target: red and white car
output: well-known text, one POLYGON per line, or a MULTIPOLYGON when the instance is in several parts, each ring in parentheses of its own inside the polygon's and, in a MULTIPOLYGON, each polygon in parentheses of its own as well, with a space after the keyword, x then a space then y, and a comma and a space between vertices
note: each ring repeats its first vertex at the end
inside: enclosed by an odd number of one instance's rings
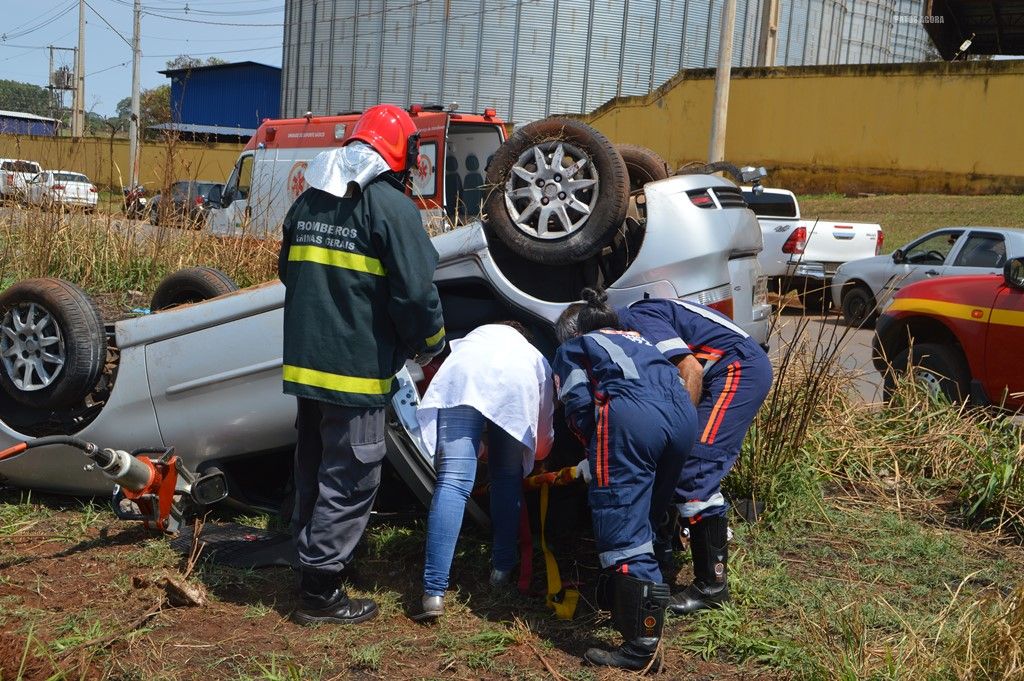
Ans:
POLYGON ((917 380, 952 401, 970 400, 978 404, 992 404, 1012 410, 1024 409, 1024 364, 1021 360, 1021 349, 1024 345, 1024 257, 1007 260, 1002 275, 957 276, 923 280, 903 287, 885 307, 877 322, 873 350, 874 365, 885 379, 886 394, 891 394, 897 376, 911 369, 917 380))
POLYGON ((28 183, 26 199, 28 203, 48 207, 57 207, 82 208, 90 212, 94 211, 98 202, 98 191, 94 184, 83 174, 71 171, 55 170, 47 170, 39 173, 28 183))

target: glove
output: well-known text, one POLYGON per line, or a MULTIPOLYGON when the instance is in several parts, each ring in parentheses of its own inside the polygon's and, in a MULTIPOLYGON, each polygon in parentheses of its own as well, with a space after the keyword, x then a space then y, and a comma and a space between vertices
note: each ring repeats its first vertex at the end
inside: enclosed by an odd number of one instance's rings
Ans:
POLYGON ((422 367, 430 363, 431 360, 442 352, 446 345, 446 341, 442 340, 442 341, 437 349, 433 351, 422 352, 414 357, 415 362, 422 367))
POLYGON ((583 479, 588 484, 590 484, 592 480, 592 476, 589 465, 589 459, 583 459, 576 467, 577 476, 583 479))

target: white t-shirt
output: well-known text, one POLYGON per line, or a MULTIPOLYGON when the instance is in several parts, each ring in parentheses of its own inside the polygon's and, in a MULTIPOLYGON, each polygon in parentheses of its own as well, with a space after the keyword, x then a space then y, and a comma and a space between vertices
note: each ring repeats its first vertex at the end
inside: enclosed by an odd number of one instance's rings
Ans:
POLYGON ((535 459, 547 457, 553 441, 553 393, 551 368, 545 357, 511 326, 498 324, 480 326, 461 339, 451 341, 451 353, 441 366, 424 395, 417 413, 423 439, 432 457, 436 451, 438 409, 470 405, 524 445, 524 476, 532 470, 535 459))

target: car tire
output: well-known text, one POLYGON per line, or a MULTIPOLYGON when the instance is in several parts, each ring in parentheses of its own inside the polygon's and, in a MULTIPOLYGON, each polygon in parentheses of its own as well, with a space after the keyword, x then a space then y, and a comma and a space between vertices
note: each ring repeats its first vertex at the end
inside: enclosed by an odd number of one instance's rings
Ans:
POLYGON ((79 404, 95 387, 102 373, 106 356, 106 338, 102 318, 95 304, 83 290, 67 281, 54 278, 22 280, 9 288, 0 296, 0 385, 7 394, 21 405, 39 409, 57 409, 79 404), (28 369, 24 360, 32 360, 32 369, 28 369))
POLYGON ((888 403, 895 394, 899 379, 912 367, 920 382, 936 393, 941 392, 948 401, 957 404, 962 403, 970 398, 970 372, 968 364, 959 350, 950 346, 933 343, 918 343, 896 355, 883 377, 883 390, 884 398, 888 403))
POLYGON ((593 257, 609 244, 625 219, 629 203, 629 184, 626 164, 611 142, 598 131, 577 120, 550 118, 528 124, 518 129, 498 150, 488 167, 487 180, 490 190, 484 204, 485 226, 488 236, 499 239, 516 253, 533 262, 552 265, 574 264, 593 257), (588 182, 584 186, 570 187, 572 180, 588 182), (573 168, 571 176, 558 171, 573 168))
POLYGON ((151 300, 150 309, 154 312, 181 305, 205 301, 238 290, 237 284, 227 275, 221 271, 210 267, 197 267, 179 270, 166 276, 157 287, 151 300))
POLYGON ((629 182, 629 190, 631 194, 641 190, 647 183, 666 179, 669 175, 669 166, 662 157, 653 151, 642 146, 621 144, 615 146, 626 165, 629 182))
POLYGON ((862 284, 855 284, 844 289, 841 298, 841 311, 846 324, 853 327, 870 327, 876 315, 876 302, 870 290, 862 284))

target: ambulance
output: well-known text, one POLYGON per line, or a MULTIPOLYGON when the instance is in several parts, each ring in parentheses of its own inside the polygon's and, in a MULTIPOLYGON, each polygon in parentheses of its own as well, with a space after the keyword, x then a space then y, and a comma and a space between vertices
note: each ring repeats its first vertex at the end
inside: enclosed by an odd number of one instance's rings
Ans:
MULTIPOLYGON (((350 112, 335 116, 315 116, 308 114, 300 119, 265 119, 240 155, 219 197, 213 194, 209 223, 211 232, 224 235, 244 235, 262 238, 279 238, 282 221, 292 202, 307 188, 304 173, 308 164, 319 152, 344 145, 362 112, 350 112)), ((492 108, 480 114, 461 113, 436 107, 414 105, 408 110, 420 133, 420 154, 412 175, 410 194, 422 211, 425 225, 433 234, 470 221, 478 215, 485 198, 485 169, 491 157, 505 140, 505 125, 492 108)))

